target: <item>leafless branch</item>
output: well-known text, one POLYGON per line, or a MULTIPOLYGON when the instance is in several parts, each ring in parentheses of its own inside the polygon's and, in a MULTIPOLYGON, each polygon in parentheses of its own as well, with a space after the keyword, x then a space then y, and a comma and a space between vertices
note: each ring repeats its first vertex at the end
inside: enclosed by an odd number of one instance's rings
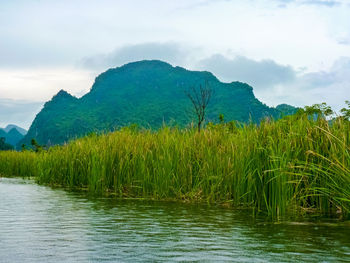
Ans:
POLYGON ((198 88, 192 87, 187 91, 185 91, 186 96, 189 98, 194 108, 194 112, 195 112, 197 118, 197 122, 198 132, 200 132, 201 126, 205 118, 206 110, 212 96, 212 90, 209 86, 208 82, 206 80, 204 88, 201 84, 198 88))

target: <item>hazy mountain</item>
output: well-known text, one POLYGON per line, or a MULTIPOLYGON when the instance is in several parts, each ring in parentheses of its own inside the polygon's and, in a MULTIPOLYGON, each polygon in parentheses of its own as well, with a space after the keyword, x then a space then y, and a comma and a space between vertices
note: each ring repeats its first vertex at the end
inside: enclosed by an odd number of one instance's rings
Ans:
POLYGON ((27 132, 28 131, 18 126, 13 124, 10 124, 8 125, 4 128, 2 129, 8 133, 11 129, 15 128, 17 131, 23 135, 25 135, 27 132))
POLYGON ((0 138, 5 138, 5 142, 13 146, 16 146, 20 140, 22 140, 27 131, 24 129, 18 126, 12 124, 10 125, 9 125, 4 128, 0 128, 0 138))
POLYGON ((12 128, 7 134, 7 136, 5 136, 6 140, 6 142, 14 146, 16 146, 17 143, 24 137, 16 128, 12 128))
POLYGON ((174 67, 167 63, 160 61, 153 60, 136 62, 108 70, 97 77, 89 93, 79 99, 62 90, 50 100, 36 117, 23 141, 28 144, 33 137, 41 144, 55 144, 62 143, 70 139, 84 135, 94 131, 107 131, 127 125, 135 123, 143 127, 158 128, 165 124, 183 127, 190 124, 194 120, 193 109, 190 101, 184 92, 192 87, 198 87, 207 83, 213 91, 213 96, 208 108, 206 121, 217 121, 219 114, 224 114, 225 121, 236 120, 243 122, 253 121, 258 122, 266 116, 281 117, 281 110, 267 106, 255 98, 252 87, 242 82, 222 83, 211 72, 190 71, 180 67, 174 67))

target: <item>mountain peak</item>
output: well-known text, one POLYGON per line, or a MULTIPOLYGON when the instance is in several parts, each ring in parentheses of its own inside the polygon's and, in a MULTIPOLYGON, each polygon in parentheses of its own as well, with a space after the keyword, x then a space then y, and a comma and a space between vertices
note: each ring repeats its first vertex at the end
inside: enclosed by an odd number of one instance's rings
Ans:
POLYGON ((76 100, 77 100, 77 98, 73 96, 66 91, 62 89, 57 93, 57 94, 52 97, 51 102, 63 101, 76 100))
POLYGON ((139 61, 131 62, 123 65, 123 66, 120 67, 133 67, 154 66, 170 68, 172 68, 174 67, 170 64, 166 62, 159 60, 141 60, 139 61))
POLYGON ((234 86, 238 86, 245 89, 249 91, 253 91, 253 86, 252 88, 249 84, 238 81, 234 81, 230 83, 230 84, 234 86))
POLYGON ((12 124, 8 124, 3 130, 7 133, 11 130, 15 128, 17 131, 23 135, 25 135, 27 132, 28 131, 16 125, 12 124))
POLYGON ((285 115, 291 115, 296 113, 299 108, 297 108, 293 106, 286 104, 278 104, 280 105, 276 106, 276 109, 281 112, 282 116, 285 115))
MULTIPOLYGON (((98 93, 104 93, 108 90, 119 90, 121 85, 138 86, 135 88, 139 88, 143 86, 150 86, 157 87, 159 83, 164 83, 170 80, 176 81, 179 85, 184 85, 189 81, 188 85, 193 86, 202 84, 206 81, 215 82, 220 82, 211 72, 205 71, 194 71, 188 70, 182 67, 176 66, 175 67, 168 63, 160 60, 140 60, 142 61, 131 62, 119 67, 109 69, 97 76, 91 90, 94 96, 98 93)), ((189 87, 181 87, 185 89, 189 87)), ((87 93, 87 97, 91 96, 87 93)), ((168 83, 172 85, 175 83, 168 83)))
POLYGON ((125 72, 131 73, 129 72, 148 71, 161 71, 170 70, 174 68, 173 66, 166 62, 159 60, 141 60, 139 61, 131 62, 123 65, 119 67, 113 68, 110 69, 105 72, 106 73, 111 71, 116 73, 116 72, 120 73, 125 72))
POLYGON ((53 108, 51 107, 55 108, 69 104, 73 103, 78 100, 78 99, 70 94, 66 91, 62 89, 57 93, 57 94, 52 97, 52 99, 44 104, 44 110, 46 107, 53 108))
POLYGON ((53 97, 64 97, 62 98, 66 97, 70 97, 69 98, 73 97, 74 98, 73 96, 66 91, 62 89, 53 97))

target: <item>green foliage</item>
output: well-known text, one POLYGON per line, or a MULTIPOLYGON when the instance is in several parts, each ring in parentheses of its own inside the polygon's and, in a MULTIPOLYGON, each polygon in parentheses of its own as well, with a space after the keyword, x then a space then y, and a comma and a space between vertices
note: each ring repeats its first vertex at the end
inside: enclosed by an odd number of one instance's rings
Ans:
MULTIPOLYGON (((38 142, 34 139, 32 139, 31 142, 31 144, 35 152, 38 152, 43 150, 43 147, 37 143, 38 142)), ((23 144, 22 147, 23 145, 22 149, 25 149, 25 147, 23 144)))
POLYGON ((224 115, 223 114, 219 114, 219 121, 220 123, 224 123, 224 115))
MULTIPOLYGON (((105 132, 114 130, 134 123, 143 128, 157 129, 165 125, 176 127, 186 127, 195 120, 190 100, 185 96, 185 91, 192 87, 197 87, 206 83, 213 89, 213 95, 206 112, 205 122, 216 122, 219 115, 224 113, 226 120, 237 120, 241 122, 247 122, 251 120, 257 123, 268 115, 277 118, 282 115, 282 111, 268 107, 256 99, 250 86, 241 82, 223 83, 210 73, 191 71, 178 67, 174 67, 161 61, 141 61, 108 70, 97 77, 90 92, 78 100, 64 91, 60 91, 52 100, 46 103, 43 109, 36 117, 25 139, 19 143, 29 145, 31 138, 35 138, 40 144, 51 145, 60 144, 93 132, 105 132)), ((287 106, 283 108, 292 111, 293 107, 287 106)))
POLYGON ((4 137, 0 137, 0 151, 7 150, 13 150, 13 146, 7 143, 6 142, 6 138, 4 137))
POLYGON ((346 120, 350 120, 350 101, 346 101, 345 103, 347 104, 347 108, 343 108, 342 107, 341 112, 343 116, 346 120))
POLYGON ((311 106, 306 106, 304 109, 305 113, 308 115, 312 116, 316 116, 317 118, 321 118, 322 116, 329 117, 333 115, 334 113, 330 106, 329 107, 326 103, 323 103, 319 104, 315 104, 311 106))
POLYGON ((348 216, 350 211, 350 122, 340 118, 331 123, 324 118, 309 118, 309 112, 292 116, 287 116, 277 121, 266 119, 259 124, 232 122, 208 125, 200 134, 193 129, 182 129, 164 126, 157 131, 146 129, 125 128, 111 133, 98 135, 94 133, 65 145, 52 147, 48 150, 36 153, 28 151, 15 153, 11 152, 0 153, 0 172, 4 175, 35 176, 39 183, 84 189, 97 194, 109 193, 121 197, 138 197, 156 199, 167 199, 230 204, 234 206, 246 206, 269 213, 275 219, 287 213, 303 213, 315 211, 328 214, 348 216))

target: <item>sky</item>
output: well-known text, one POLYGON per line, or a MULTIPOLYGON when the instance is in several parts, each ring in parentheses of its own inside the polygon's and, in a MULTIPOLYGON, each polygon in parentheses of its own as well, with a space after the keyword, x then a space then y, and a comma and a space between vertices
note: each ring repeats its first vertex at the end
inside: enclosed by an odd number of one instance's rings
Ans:
POLYGON ((45 102, 49 100, 62 88, 78 98, 89 91, 97 75, 112 67, 117 67, 129 62, 145 59, 159 59, 192 70, 204 70, 212 72, 218 79, 225 82, 242 81, 253 86, 256 97, 271 107, 285 102, 295 106, 302 106, 326 102, 336 110, 343 108, 345 99, 350 101, 350 0, 176 0, 132 0, 128 1, 108 0, 0 0, 0 128, 12 122, 27 129, 45 102))

